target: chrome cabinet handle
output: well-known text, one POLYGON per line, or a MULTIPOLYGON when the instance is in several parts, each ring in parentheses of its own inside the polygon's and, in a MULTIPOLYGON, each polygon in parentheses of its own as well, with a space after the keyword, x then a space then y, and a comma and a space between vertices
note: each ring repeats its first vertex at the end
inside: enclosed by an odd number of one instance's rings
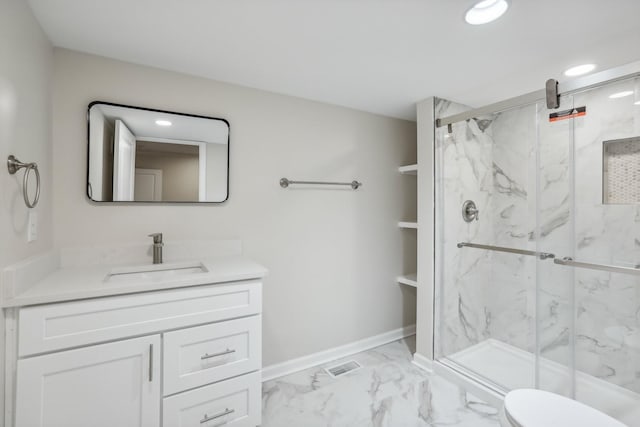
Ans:
POLYGON ((149 382, 152 382, 153 380, 153 344, 150 344, 149 347, 149 365, 148 378, 149 382))
POLYGON ((210 416, 206 414, 205 414, 203 419, 200 420, 200 424, 203 424, 213 420, 217 419, 235 412, 235 410, 226 408, 225 411, 221 412, 221 413, 210 416))
POLYGON ((211 354, 205 353, 202 357, 201 355, 201 360, 205 360, 217 357, 223 356, 229 354, 235 353, 237 351, 234 349, 228 349, 222 352, 211 354))

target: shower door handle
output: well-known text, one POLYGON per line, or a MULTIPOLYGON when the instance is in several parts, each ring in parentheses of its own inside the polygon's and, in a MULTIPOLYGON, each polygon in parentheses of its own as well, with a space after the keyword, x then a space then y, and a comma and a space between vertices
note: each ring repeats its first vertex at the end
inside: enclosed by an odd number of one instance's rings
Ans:
POLYGON ((472 248, 488 250, 498 252, 502 252, 515 254, 522 255, 533 256, 537 257, 542 260, 552 259, 556 256, 551 253, 542 252, 513 248, 497 246, 480 244, 471 243, 465 242, 461 242, 457 244, 458 249, 459 248, 467 247, 472 248))
POLYGON ((629 267, 625 267, 602 264, 589 263, 576 261, 569 257, 563 257, 554 259, 554 263, 560 265, 603 271, 626 274, 640 275, 640 268, 629 267))

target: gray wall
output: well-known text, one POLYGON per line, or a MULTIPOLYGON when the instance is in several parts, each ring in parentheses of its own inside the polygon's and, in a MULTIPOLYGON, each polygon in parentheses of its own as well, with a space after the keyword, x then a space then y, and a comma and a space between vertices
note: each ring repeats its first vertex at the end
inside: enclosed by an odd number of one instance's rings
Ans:
MULTIPOLYGON (((52 47, 32 15, 26 2, 15 0, 0 0, 0 162, 2 166, 0 170, 0 269, 15 262, 48 250, 52 247, 52 186, 51 157, 50 78, 52 70, 52 47), (37 242, 27 243, 26 235, 28 211, 23 200, 21 187, 23 171, 11 177, 7 172, 4 163, 9 153, 26 162, 37 161, 42 179, 42 195, 37 210, 39 217, 39 236, 37 242)), ((4 333, 0 339, 0 364, 4 367, 4 333)), ((0 412, 4 405, 4 389, 0 387, 0 412)), ((4 331, 4 317, 0 321, 0 329, 4 331)), ((3 381, 4 370, 0 370, 0 381, 3 381)))
POLYGON ((158 169, 162 171, 162 199, 173 201, 198 201, 199 174, 199 158, 197 153, 192 155, 188 154, 165 152, 138 152, 136 156, 136 168, 149 169, 158 169))
POLYGON ((427 98, 417 104, 417 150, 419 173, 417 178, 418 184, 418 221, 419 225, 417 246, 418 250, 418 259, 417 272, 418 276, 417 301, 416 354, 425 359, 434 359, 433 338, 434 314, 434 184, 434 152, 435 98, 427 98))
POLYGON ((395 277, 415 268, 415 242, 408 242, 396 225, 407 212, 415 212, 416 188, 404 181, 396 167, 416 161, 416 127, 415 123, 136 65, 56 48, 54 91, 54 148, 55 244, 62 247, 146 241, 148 233, 162 231, 166 240, 234 238, 242 239, 246 255, 265 265, 271 271, 264 288, 264 365, 270 365, 415 323, 415 291, 395 283, 395 277), (86 169, 67 166, 86 164, 86 107, 93 99, 226 118, 231 124, 230 199, 222 205, 113 206, 92 204, 85 199, 86 169), (365 185, 356 192, 349 189, 280 189, 279 178, 329 180, 361 180, 365 185))
POLYGON ((51 99, 52 47, 32 15, 25 1, 0 0, 0 96, 0 160, 3 165, 0 175, 0 268, 48 249, 52 246, 52 214, 51 201, 52 189, 51 156, 51 99), (22 171, 12 176, 7 173, 4 163, 10 153, 25 162, 37 161, 42 179, 42 193, 40 202, 36 209, 39 215, 39 237, 36 242, 26 243, 26 228, 29 210, 25 205, 22 196, 22 171))

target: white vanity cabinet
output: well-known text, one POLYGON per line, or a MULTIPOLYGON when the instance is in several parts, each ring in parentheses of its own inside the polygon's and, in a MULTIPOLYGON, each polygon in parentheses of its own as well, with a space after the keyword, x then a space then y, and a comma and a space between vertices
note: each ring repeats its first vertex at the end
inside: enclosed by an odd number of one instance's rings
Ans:
POLYGON ((7 311, 7 378, 6 425, 18 427, 141 427, 220 426, 255 427, 261 423, 261 318, 262 284, 258 279, 207 285, 14 308, 7 311))

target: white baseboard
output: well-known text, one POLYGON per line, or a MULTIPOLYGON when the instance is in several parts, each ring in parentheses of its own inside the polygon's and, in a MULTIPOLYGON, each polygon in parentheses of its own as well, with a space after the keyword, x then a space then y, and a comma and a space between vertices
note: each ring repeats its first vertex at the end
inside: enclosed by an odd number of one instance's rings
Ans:
POLYGON ((263 368, 262 371, 262 381, 267 381, 319 365, 377 347, 415 334, 416 326, 412 325, 360 340, 356 342, 333 348, 263 368))
POLYGON ((433 373, 433 360, 422 355, 418 353, 414 353, 412 363, 422 369, 429 373, 433 373))

